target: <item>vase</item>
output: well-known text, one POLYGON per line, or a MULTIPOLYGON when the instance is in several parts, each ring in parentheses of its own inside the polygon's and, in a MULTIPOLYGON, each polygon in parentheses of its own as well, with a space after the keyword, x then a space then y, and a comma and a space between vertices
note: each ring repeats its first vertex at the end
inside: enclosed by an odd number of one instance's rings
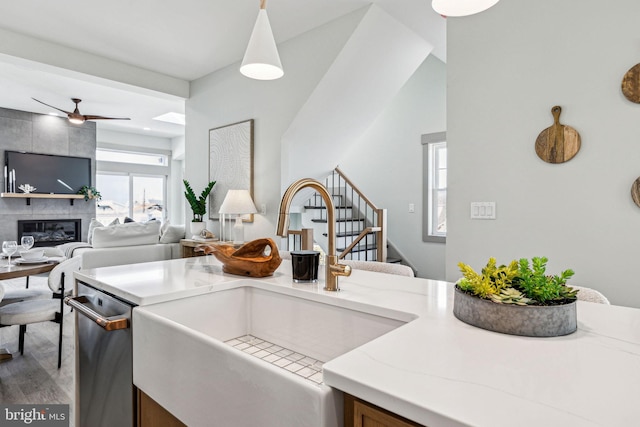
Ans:
POLYGON ((544 306, 504 304, 492 302, 463 292, 456 285, 455 289, 453 313, 456 318, 470 325, 496 332, 515 335, 534 337, 551 337, 571 334, 577 330, 577 323, 576 300, 568 304, 544 306))
POLYGON ((204 221, 200 221, 202 222, 191 222, 190 225, 190 232, 192 236, 192 238, 199 237, 200 237, 201 232, 205 229, 205 225, 206 225, 204 221))

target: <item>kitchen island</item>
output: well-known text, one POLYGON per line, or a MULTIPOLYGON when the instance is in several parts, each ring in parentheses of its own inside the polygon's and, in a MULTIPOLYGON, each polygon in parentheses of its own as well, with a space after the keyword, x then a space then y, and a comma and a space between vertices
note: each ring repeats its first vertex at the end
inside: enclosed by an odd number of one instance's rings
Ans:
MULTIPOLYGON (((475 328, 459 321, 452 315, 453 285, 445 282, 395 276, 356 270, 348 277, 340 279, 340 292, 330 293, 322 290, 322 284, 294 284, 291 279, 290 264, 285 261, 271 278, 251 279, 222 273, 219 263, 214 257, 193 258, 81 271, 75 275, 81 281, 139 305, 133 310, 145 310, 144 306, 228 289, 238 283, 259 283, 262 288, 287 289, 291 288, 336 299, 337 304, 357 303, 410 314, 414 320, 325 363, 323 369, 324 383, 413 421, 430 426, 625 426, 637 424, 640 416, 637 399, 640 394, 640 310, 578 301, 578 332, 567 336, 552 338, 532 338, 504 335, 475 328)), ((327 328, 331 328, 331 319, 327 319, 327 328)))

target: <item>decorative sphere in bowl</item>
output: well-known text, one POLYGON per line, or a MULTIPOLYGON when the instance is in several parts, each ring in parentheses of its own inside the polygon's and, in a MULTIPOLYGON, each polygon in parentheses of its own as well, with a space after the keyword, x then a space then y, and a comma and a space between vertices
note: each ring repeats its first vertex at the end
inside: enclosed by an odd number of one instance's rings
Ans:
POLYGON ((22 258, 28 261, 37 260, 42 259, 44 255, 44 249, 33 248, 35 249, 33 249, 28 250, 24 251, 20 251, 20 254, 22 258))

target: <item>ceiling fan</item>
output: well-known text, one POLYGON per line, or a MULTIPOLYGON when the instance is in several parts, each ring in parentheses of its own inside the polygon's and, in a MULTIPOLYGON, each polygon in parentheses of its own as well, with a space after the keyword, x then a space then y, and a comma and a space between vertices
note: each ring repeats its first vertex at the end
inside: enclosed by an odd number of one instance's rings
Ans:
POLYGON ((109 117, 93 115, 83 115, 79 113, 78 105, 81 101, 81 99, 75 98, 70 98, 75 104, 75 108, 73 112, 66 111, 51 105, 45 103, 34 98, 32 99, 42 104, 67 114, 68 120, 72 123, 77 124, 81 124, 88 120, 130 120, 130 118, 121 118, 109 117))

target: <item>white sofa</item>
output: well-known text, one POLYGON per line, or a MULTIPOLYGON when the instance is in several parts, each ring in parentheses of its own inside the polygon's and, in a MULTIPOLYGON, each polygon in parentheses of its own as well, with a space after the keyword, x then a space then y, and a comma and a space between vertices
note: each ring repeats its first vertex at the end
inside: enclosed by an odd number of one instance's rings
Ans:
POLYGON ((152 221, 145 223, 127 223, 94 228, 91 232, 91 244, 85 243, 68 243, 58 247, 66 257, 81 257, 81 268, 85 269, 166 260, 182 257, 179 240, 184 237, 184 226, 173 226, 166 224, 161 227, 159 222, 152 221))
POLYGON ((181 258, 180 243, 174 243, 160 244, 153 244, 125 246, 104 248, 82 247, 75 250, 73 256, 77 256, 81 257, 81 268, 86 269, 117 265, 131 264, 181 258))

